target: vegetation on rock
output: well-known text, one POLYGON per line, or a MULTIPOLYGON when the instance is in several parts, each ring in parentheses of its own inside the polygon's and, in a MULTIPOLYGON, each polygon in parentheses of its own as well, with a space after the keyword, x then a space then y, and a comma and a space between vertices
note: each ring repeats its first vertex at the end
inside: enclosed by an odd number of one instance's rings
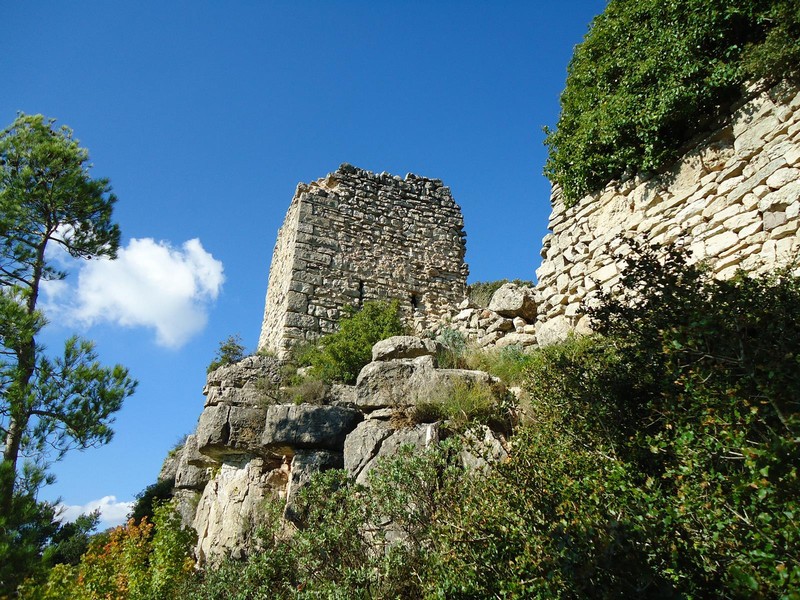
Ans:
POLYGON ((483 282, 476 282, 472 283, 467 286, 467 294, 470 302, 475 305, 482 308, 488 307, 494 293, 505 284, 510 282, 522 286, 531 287, 533 282, 525 280, 515 279, 510 281, 506 279, 483 282))
POLYGON ((751 81, 773 83, 782 79, 800 81, 800 6, 796 0, 611 0, 604 12, 595 19, 583 42, 577 46, 568 69, 568 77, 561 98, 561 114, 555 131, 546 130, 549 155, 544 171, 551 181, 560 185, 568 205, 612 180, 656 171, 677 157, 682 146, 716 122, 742 96, 751 81))
POLYGON ((20 591, 20 598, 31 600, 99 600, 109 598, 121 600, 163 600, 169 598, 186 597, 180 592, 192 578, 194 563, 191 557, 191 546, 195 535, 193 530, 182 528, 179 517, 170 504, 161 504, 154 507, 152 522, 146 516, 137 523, 133 518, 125 525, 93 537, 88 548, 77 564, 58 564, 50 571, 47 580, 41 584, 24 586, 20 591))
POLYGON ((360 370, 371 361, 372 346, 380 340, 405 333, 399 302, 367 301, 360 310, 349 307, 339 323, 339 330, 322 338, 316 345, 306 348, 299 358, 300 363, 311 367, 310 376, 329 382, 355 383, 360 370))
POLYGON ((237 334, 228 337, 220 343, 214 358, 207 368, 207 373, 209 373, 217 368, 235 363, 241 360, 245 357, 246 349, 242 342, 241 336, 237 334))

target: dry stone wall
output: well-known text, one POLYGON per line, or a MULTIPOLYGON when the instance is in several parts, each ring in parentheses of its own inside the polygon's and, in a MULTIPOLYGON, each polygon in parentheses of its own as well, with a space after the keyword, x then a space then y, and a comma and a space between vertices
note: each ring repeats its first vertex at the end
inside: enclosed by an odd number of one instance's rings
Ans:
POLYGON ((751 99, 734 113, 729 123, 684 156, 668 173, 646 181, 636 178, 623 183, 611 182, 602 192, 585 197, 572 208, 565 207, 560 191, 554 188, 551 200, 553 207, 549 223, 550 232, 543 240, 543 263, 537 271, 538 319, 535 329, 540 346, 563 337, 569 329, 586 330, 587 322, 581 314, 581 302, 597 288, 610 289, 620 280, 621 260, 627 249, 619 236, 628 236, 663 244, 681 240, 692 250, 692 259, 707 261, 716 277, 727 278, 739 268, 755 273, 786 264, 798 256, 800 218, 800 92, 782 84, 751 99))
POLYGON ((291 346, 302 340, 312 340, 335 330, 343 307, 377 299, 398 299, 407 314, 421 327, 464 299, 468 269, 464 259, 466 249, 462 215, 449 190, 441 181, 409 174, 404 178, 383 173, 375 174, 343 163, 337 171, 312 183, 299 185, 279 233, 271 264, 265 313, 258 347, 284 356, 291 346))

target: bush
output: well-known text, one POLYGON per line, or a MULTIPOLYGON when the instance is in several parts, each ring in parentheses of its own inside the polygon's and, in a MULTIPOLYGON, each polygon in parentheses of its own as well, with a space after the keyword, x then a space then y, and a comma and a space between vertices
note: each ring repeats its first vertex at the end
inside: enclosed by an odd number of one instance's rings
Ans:
POLYGON ((142 491, 136 495, 136 501, 128 517, 138 524, 144 517, 152 521, 155 507, 173 498, 174 478, 170 478, 161 480, 149 485, 142 491))
POLYGON ((92 538, 86 551, 76 566, 61 564, 52 569, 45 584, 25 590, 20 598, 39 599, 99 600, 105 598, 140 600, 155 600, 178 597, 178 592, 192 576, 194 563, 191 557, 191 545, 194 540, 194 531, 181 528, 180 518, 169 503, 155 507, 152 523, 145 517, 138 524, 131 519, 128 524, 92 538))
POLYGON ((437 343, 436 362, 439 368, 466 368, 467 343, 464 335, 460 332, 449 327, 443 327, 435 339, 437 343))
POLYGON ((366 301, 361 310, 346 308, 347 315, 341 319, 339 331, 324 337, 302 357, 302 361, 311 366, 310 376, 328 382, 354 383, 361 369, 371 361, 372 346, 380 340, 405 333, 405 328, 402 321, 399 302, 366 301))
POLYGON ((595 19, 583 42, 577 46, 569 66, 566 85, 561 97, 561 112, 556 131, 546 130, 549 154, 544 173, 562 188, 568 206, 588 193, 601 189, 610 179, 656 171, 678 157, 681 147, 698 134, 704 132, 741 97, 748 82, 759 79, 772 82, 786 78, 800 80, 800 9, 795 0, 611 0, 604 12, 595 19))
POLYGON ((241 360, 245 357, 245 349, 241 338, 238 334, 230 336, 220 343, 214 359, 207 367, 207 374, 222 366, 233 364, 241 360))

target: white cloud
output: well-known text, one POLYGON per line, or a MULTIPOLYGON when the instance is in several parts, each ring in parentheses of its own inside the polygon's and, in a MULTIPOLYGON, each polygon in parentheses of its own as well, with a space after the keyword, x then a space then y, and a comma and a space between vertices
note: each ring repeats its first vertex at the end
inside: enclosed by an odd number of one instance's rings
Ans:
POLYGON ((90 513, 98 509, 100 510, 100 518, 99 529, 102 530, 124 524, 127 520, 129 514, 133 508, 134 502, 118 502, 115 496, 111 495, 99 499, 91 501, 84 505, 71 505, 59 504, 56 509, 60 511, 57 518, 61 522, 72 522, 80 515, 90 513))
POLYGON ((46 295, 45 311, 49 314, 58 313, 61 317, 76 321, 88 326, 105 321, 129 327, 140 326, 154 328, 158 345, 178 348, 206 326, 209 305, 218 296, 224 280, 223 265, 205 250, 198 239, 191 239, 177 249, 166 242, 145 238, 131 240, 127 247, 119 249, 117 260, 97 259, 81 263, 76 289, 72 290, 72 299, 64 306, 65 291, 63 282, 49 282, 44 288, 46 295))

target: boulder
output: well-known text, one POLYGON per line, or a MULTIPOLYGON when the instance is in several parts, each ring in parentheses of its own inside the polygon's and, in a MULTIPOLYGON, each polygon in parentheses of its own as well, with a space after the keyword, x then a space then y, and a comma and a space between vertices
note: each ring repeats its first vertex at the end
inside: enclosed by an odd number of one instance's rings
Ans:
POLYGON ((370 363, 361 370, 356 383, 356 405, 361 409, 367 411, 389 407, 409 406, 414 404, 419 394, 429 385, 434 372, 434 362, 432 356, 423 356, 413 359, 397 359, 370 363))
POLYGON ((435 372, 435 378, 433 384, 430 389, 438 390, 444 387, 451 387, 461 383, 469 385, 486 385, 491 389, 495 397, 499 400, 506 394, 506 387, 500 379, 489 374, 483 371, 462 369, 437 369, 435 372))
POLYGON ((537 335, 530 333, 512 332, 507 335, 501 340, 498 341, 496 345, 499 348, 515 345, 517 346, 526 347, 537 345, 537 335))
POLYGON ((254 355, 232 364, 222 366, 210 372, 207 376, 207 381, 203 392, 206 397, 206 407, 220 403, 257 405, 263 401, 266 389, 270 387, 277 389, 281 381, 281 367, 283 363, 277 358, 258 355, 254 355))
POLYGON ((333 405, 351 406, 356 404, 356 391, 355 386, 334 383, 329 388, 325 396, 325 403, 333 405))
POLYGON ((490 334, 494 332, 509 332, 515 328, 515 322, 510 319, 502 317, 493 322, 488 326, 486 330, 487 334, 490 334))
POLYGON ((493 311, 504 317, 510 318, 521 317, 527 321, 531 321, 535 320, 537 313, 537 304, 534 295, 534 289, 509 282, 500 287, 493 295, 489 304, 489 310, 493 311))
POLYGON ((157 480, 160 481, 175 479, 179 466, 180 459, 183 451, 183 446, 170 450, 170 451, 162 464, 157 480))
POLYGON ((437 349, 435 341, 412 336, 394 336, 377 342, 372 349, 372 361, 383 361, 406 358, 411 359, 421 356, 435 355, 437 349))
POLYGON ((252 549, 253 533, 265 519, 264 502, 285 502, 289 471, 288 465, 280 459, 270 460, 249 456, 226 457, 213 479, 207 485, 199 501, 193 525, 198 534, 198 542, 195 552, 199 565, 217 564, 227 557, 236 559, 244 557, 252 549))
POLYGON ((351 432, 362 418, 360 411, 340 406, 322 406, 307 404, 299 405, 277 405, 268 407, 260 443, 273 453, 294 454, 296 449, 311 449, 342 450, 346 435, 351 432))
POLYGON ((175 482, 174 487, 177 489, 183 489, 201 491, 205 486, 209 480, 208 468, 212 463, 209 459, 198 452, 196 439, 195 435, 188 435, 178 459, 178 464, 175 475, 175 482))
POLYGON ((500 436, 492 431, 488 426, 482 425, 467 431, 464 437, 465 444, 460 456, 463 465, 469 469, 486 469, 491 464, 507 460, 509 455, 500 436))
POLYGON ((565 340, 572 329, 567 319, 561 315, 542 322, 537 323, 536 337, 538 346, 542 347, 565 340))
POLYGON ((364 468, 368 464, 375 458, 384 440, 392 434, 394 429, 386 420, 368 419, 359 424, 346 438, 344 446, 344 467, 351 478, 356 478, 364 468))
POLYGON ((248 406, 233 406, 225 404, 217 404, 204 409, 200 417, 195 435, 199 452, 216 460, 227 455, 248 453, 259 454, 265 414, 265 409, 248 406))

